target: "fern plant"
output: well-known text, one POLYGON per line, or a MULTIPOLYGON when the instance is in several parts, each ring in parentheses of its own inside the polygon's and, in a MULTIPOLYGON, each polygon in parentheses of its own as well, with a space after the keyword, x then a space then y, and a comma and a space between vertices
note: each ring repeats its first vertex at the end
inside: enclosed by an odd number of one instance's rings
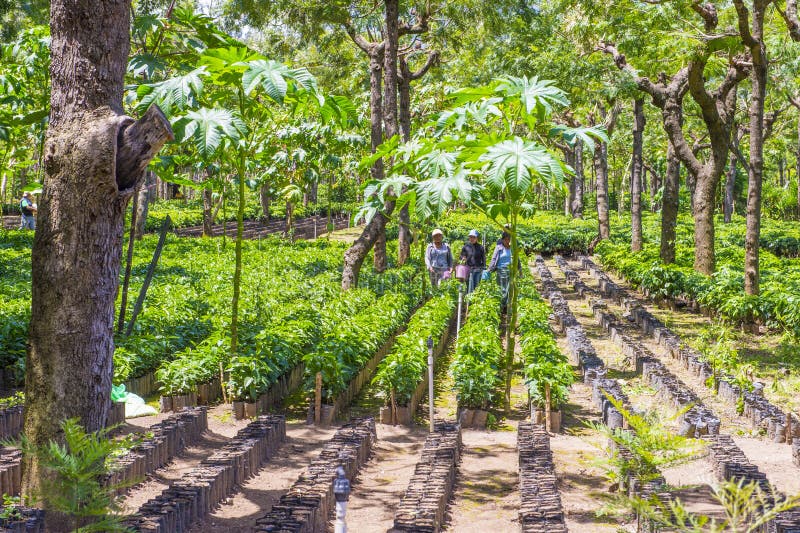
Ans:
POLYGON ((23 436, 19 444, 25 455, 35 457, 39 467, 50 473, 36 495, 31 495, 34 500, 43 501, 51 519, 66 521, 70 530, 82 533, 99 532, 125 532, 131 530, 123 525, 124 517, 121 513, 120 500, 115 494, 120 485, 108 485, 104 482, 110 471, 110 459, 133 445, 135 439, 129 438, 118 440, 109 438, 109 428, 94 432, 86 432, 75 419, 68 419, 61 424, 64 435, 64 444, 52 441, 38 446, 23 436))

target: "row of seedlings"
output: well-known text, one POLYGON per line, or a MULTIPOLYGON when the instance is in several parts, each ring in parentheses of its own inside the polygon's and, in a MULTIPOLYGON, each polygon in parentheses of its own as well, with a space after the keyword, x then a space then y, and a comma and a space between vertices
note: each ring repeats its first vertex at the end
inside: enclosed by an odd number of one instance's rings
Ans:
POLYGON ((436 421, 433 432, 428 434, 420 458, 404 495, 396 510, 394 520, 394 531, 410 531, 424 533, 434 533, 440 531, 445 521, 447 505, 452 496, 462 445, 460 424, 441 421, 436 421))
MULTIPOLYGON (((621 303, 644 333, 653 337, 657 343, 664 347, 671 357, 705 381, 714 374, 711 366, 703 360, 703 355, 696 350, 685 345, 679 336, 666 326, 646 309, 642 301, 629 295, 629 293, 615 283, 588 257, 581 257, 582 265, 601 283, 601 289, 621 303)), ((718 376, 719 382, 718 396, 731 403, 743 402, 743 416, 748 419, 753 427, 765 430, 768 438, 776 442, 792 441, 794 462, 800 467, 800 419, 793 413, 785 412, 765 398, 759 389, 744 390, 735 382, 733 376, 723 374, 718 376)))
POLYGON ((337 467, 342 466, 348 479, 353 480, 358 474, 361 468, 369 459, 374 444, 377 439, 374 419, 370 417, 362 419, 354 419, 342 426, 324 446, 319 455, 266 515, 256 520, 255 531, 263 532, 274 531, 304 533, 327 531, 327 525, 335 506, 335 499, 333 488, 337 467))
POLYGON ((285 417, 275 415, 259 416, 219 450, 203 460, 201 464, 173 483, 158 496, 148 501, 125 524, 135 531, 143 531, 155 533, 180 533, 188 530, 193 524, 202 520, 224 499, 234 492, 236 488, 260 469, 264 462, 271 458, 286 439, 285 417))
MULTIPOLYGON (((392 346, 396 335, 403 330, 411 314, 417 306, 421 297, 419 291, 412 290, 405 292, 389 292, 380 297, 375 303, 357 314, 351 320, 341 322, 315 346, 315 350, 304 357, 308 390, 316 392, 317 373, 321 378, 321 403, 319 421, 324 425, 331 425, 338 415, 343 412, 374 373, 380 361, 385 358, 392 346)), ((309 403, 308 421, 315 421, 315 400, 309 403)))
MULTIPOLYGON (((708 459, 718 479, 757 483, 767 495, 772 495, 772 489, 765 474, 749 461, 743 452, 729 435, 719 434, 719 418, 697 399, 698 404, 702 409, 695 420, 684 420, 680 433, 701 438, 707 443, 708 459)), ((696 396, 685 384, 667 370, 661 362, 657 360, 653 354, 639 343, 620 332, 617 337, 623 348, 635 353, 634 357, 642 360, 642 373, 654 387, 672 400, 677 408, 685 408, 688 404, 687 396, 696 396)), ((786 533, 800 528, 800 510, 781 513, 765 527, 764 531, 786 533)), ((606 311, 604 304, 595 315, 605 328, 607 324, 620 331, 624 328, 613 314, 606 311)), ((568 280, 574 280, 577 274, 568 268, 562 260, 568 280)), ((587 287, 578 279, 577 284, 589 295, 594 290, 587 287)))
POLYGON ((699 437, 706 434, 719 434, 720 421, 713 411, 704 405, 694 391, 675 375, 646 347, 625 332, 629 327, 618 319, 598 297, 597 292, 585 284, 577 273, 571 269, 562 257, 556 256, 556 262, 566 277, 567 283, 572 285, 575 291, 591 302, 591 308, 598 323, 609 335, 633 364, 644 380, 656 389, 665 400, 672 403, 673 407, 680 412, 680 435, 688 437, 699 437))
MULTIPOLYGON (((542 282, 543 291, 549 299, 557 321, 567 334, 567 341, 570 351, 582 367, 584 382, 592 387, 592 399, 601 414, 602 423, 613 430, 633 431, 626 424, 623 414, 616 405, 632 413, 630 401, 616 380, 606 378, 606 367, 599 357, 580 324, 574 316, 545 263, 542 257, 538 256, 536 260, 536 268, 542 282)), ((653 496, 666 506, 670 496, 662 489, 666 484, 664 477, 659 475, 646 480, 641 480, 631 477, 624 481, 631 496, 635 495, 647 498, 653 496)), ((613 452, 627 459, 632 459, 630 452, 624 448, 612 444, 613 452)))
MULTIPOLYGON (((146 475, 163 466, 186 447, 196 442, 207 428, 206 408, 193 408, 174 414, 165 420, 152 426, 147 430, 153 436, 143 440, 125 454, 113 460, 110 466, 111 472, 105 481, 105 485, 129 487, 133 483, 140 481, 146 475)), ((11 447, 0 448, 0 494, 19 495, 21 490, 21 450, 11 447)))
POLYGON ((427 391, 427 359, 428 353, 427 338, 435 339, 433 350, 434 361, 441 354, 447 345, 455 322, 456 293, 454 284, 448 284, 448 288, 429 299, 412 317, 405 332, 397 337, 392 351, 380 364, 373 382, 377 384, 383 396, 385 405, 380 411, 380 422, 386 424, 410 424, 419 402, 427 391))
POLYGON ((543 426, 527 420, 519 423, 517 443, 519 462, 521 504, 519 515, 521 530, 526 533, 566 533, 567 531, 560 495, 558 491, 552 453, 549 443, 549 435, 543 426))
POLYGON ((458 422, 464 427, 485 427, 488 416, 488 410, 500 382, 500 372, 503 359, 503 350, 500 337, 501 316, 500 311, 500 291, 495 283, 481 283, 469 296, 469 310, 468 315, 460 331, 457 345, 450 369, 457 395, 459 410, 458 422))

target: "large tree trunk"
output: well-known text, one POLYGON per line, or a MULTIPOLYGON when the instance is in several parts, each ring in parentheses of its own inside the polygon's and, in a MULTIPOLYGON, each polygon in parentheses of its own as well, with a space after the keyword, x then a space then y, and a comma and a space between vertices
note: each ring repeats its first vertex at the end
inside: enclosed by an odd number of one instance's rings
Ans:
POLYGON ((796 175, 798 182, 797 196, 798 210, 798 219, 800 219, 800 113, 798 113, 797 132, 797 136, 796 159, 795 163, 796 167, 796 175))
POLYGON ((662 196, 660 258, 666 265, 675 262, 675 246, 677 219, 679 208, 680 166, 680 161, 671 142, 668 140, 667 155, 667 168, 664 183, 664 188, 662 196))
MULTIPOLYGON (((114 306, 118 286, 125 206, 142 178, 147 163, 172 135, 168 122, 158 108, 151 108, 138 123, 122 114, 122 94, 129 49, 130 1, 97 2, 86 0, 53 0, 51 4, 51 115, 46 141, 45 175, 32 256, 32 309, 25 383, 25 435, 35 446, 62 439, 60 423, 75 416, 88 431, 104 428, 111 401, 114 306)), ((34 497, 46 474, 34 456, 25 456, 23 466, 23 494, 34 497)), ((47 525, 47 531, 68 530, 68 524, 54 522, 47 525)))
MULTIPOLYGON (((750 48, 752 65, 750 73, 751 87, 748 181, 748 192, 746 218, 745 257, 745 294, 752 295, 759 295, 759 251, 763 165, 763 147, 765 138, 764 123, 764 111, 768 73, 768 64, 766 46, 763 40, 763 28, 766 5, 763 1, 755 1, 751 16, 752 28, 750 35, 744 35, 745 42, 750 48)), ((744 19, 742 12, 739 19, 744 19)))
POLYGON ((643 135, 645 124, 644 109, 643 111, 644 102, 642 98, 636 98, 634 102, 633 156, 631 172, 631 220, 632 224, 631 247, 633 252, 642 250, 642 210, 641 203, 642 191, 643 153, 643 135))
POLYGON ((699 272, 708 275, 714 274, 715 266, 714 239, 714 219, 716 191, 719 178, 709 174, 702 174, 697 176, 694 206, 694 234, 695 252, 694 269, 699 272))

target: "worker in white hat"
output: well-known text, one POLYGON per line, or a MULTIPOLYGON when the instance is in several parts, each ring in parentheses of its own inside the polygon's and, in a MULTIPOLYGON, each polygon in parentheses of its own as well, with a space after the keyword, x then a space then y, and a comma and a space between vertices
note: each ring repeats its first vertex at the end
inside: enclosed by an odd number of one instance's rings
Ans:
POLYGON ((480 282, 482 274, 486 267, 486 256, 484 247, 478 241, 479 233, 476 229, 472 229, 468 235, 468 241, 461 249, 459 261, 467 266, 470 270, 468 282, 468 293, 472 292, 480 282))
POLYGON ((443 231, 437 228, 432 233, 432 242, 428 245, 425 255, 425 261, 429 274, 432 288, 438 288, 440 281, 444 278, 451 276, 454 267, 452 254, 449 245, 443 241, 444 236, 443 231))
POLYGON ((23 194, 20 204, 20 211, 21 215, 20 230, 26 229, 35 230, 35 221, 36 205, 30 192, 26 191, 23 194))

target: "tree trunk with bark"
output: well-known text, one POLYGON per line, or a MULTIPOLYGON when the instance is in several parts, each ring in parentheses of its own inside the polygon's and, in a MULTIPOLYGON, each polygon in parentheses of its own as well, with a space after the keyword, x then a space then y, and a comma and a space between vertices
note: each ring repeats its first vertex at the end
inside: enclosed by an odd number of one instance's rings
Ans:
MULTIPOLYGON (((371 146, 373 152, 383 141, 383 125, 382 78, 384 47, 383 43, 368 43, 350 27, 349 32, 355 43, 368 55, 370 62, 370 125, 371 146)), ((369 252, 385 233, 387 218, 379 213, 367 223, 360 236, 346 252, 344 256, 342 279, 342 289, 346 290, 357 287, 360 269, 369 252)), ((370 169, 373 180, 382 180, 384 176, 384 168, 382 159, 378 159, 370 169)))
POLYGON ((641 204, 642 192, 643 154, 643 135, 645 124, 644 107, 644 102, 642 98, 636 98, 634 102, 633 156, 631 172, 631 220, 632 224, 631 245, 631 250, 635 252, 642 250, 642 208, 641 204))
POLYGON ((269 184, 263 184, 259 190, 259 199, 261 207, 262 213, 261 218, 264 223, 269 222, 270 217, 271 201, 270 187, 269 184))
POLYGON ((679 210, 680 166, 680 161, 675 153, 672 143, 668 141, 667 154, 667 168, 664 183, 664 188, 662 196, 660 258, 666 265, 675 262, 675 247, 677 218, 679 210))
MULTIPOLYGON (((384 78, 383 118, 385 139, 389 139, 398 134, 399 130, 397 113, 398 109, 397 93, 398 89, 398 72, 399 20, 399 0, 384 0, 385 11, 384 58, 383 72, 384 78)), ((388 267, 388 263, 386 247, 386 220, 382 225, 374 246, 374 267, 377 272, 384 272, 388 267)))
POLYGON ((732 150, 729 159, 728 172, 727 170, 723 202, 723 214, 725 223, 731 223, 733 214, 735 211, 735 185, 737 170, 738 157, 736 151, 739 151, 739 144, 744 131, 742 128, 735 128, 732 137, 734 150, 732 150))
POLYGON ((749 295, 758 295, 760 274, 759 265, 759 248, 761 221, 762 182, 763 176, 763 147, 765 138, 764 113, 768 75, 768 62, 766 46, 764 39, 764 20, 766 8, 770 1, 766 0, 753 0, 751 14, 741 0, 734 1, 739 21, 739 29, 743 42, 750 49, 751 63, 750 75, 751 87, 749 137, 748 192, 746 216, 745 255, 745 293, 749 295))
MULTIPOLYGON (((598 216, 598 232, 600 240, 610 238, 609 203, 608 162, 608 143, 600 141, 594 155, 596 179, 596 205, 598 216)), ((610 138, 615 127, 617 118, 621 109, 619 105, 613 103, 611 111, 607 113, 604 105, 601 102, 598 107, 600 115, 606 127, 606 131, 609 138, 610 138)))
POLYGON ((577 140, 574 150, 574 165, 575 175, 572 180, 570 213, 573 218, 582 218, 584 205, 583 201, 585 185, 585 178, 583 164, 583 147, 581 142, 577 140))
MULTIPOLYGON (((118 287, 125 208, 149 161, 172 135, 169 123, 159 109, 153 106, 138 122, 122 114, 122 96, 130 42, 130 1, 100 2, 85 0, 52 0, 51 5, 51 110, 44 162, 45 175, 32 256, 32 309, 25 383, 25 435, 35 445, 43 445, 52 440, 62 440, 61 421, 76 416, 88 431, 104 428, 111 402, 114 306, 118 287)), ((34 496, 46 475, 35 457, 26 456, 23 461, 23 494, 34 496)), ((66 524, 49 521, 47 531, 65 531, 66 524)))
POLYGON ((144 183, 139 190, 137 202, 137 207, 136 222, 134 230, 134 235, 137 240, 140 240, 144 235, 146 228, 146 221, 149 209, 150 188, 154 187, 155 179, 155 174, 151 171, 146 171, 144 183))
POLYGON ((209 188, 205 188, 202 193, 203 201, 203 237, 213 237, 213 213, 214 209, 213 196, 213 191, 209 188))

